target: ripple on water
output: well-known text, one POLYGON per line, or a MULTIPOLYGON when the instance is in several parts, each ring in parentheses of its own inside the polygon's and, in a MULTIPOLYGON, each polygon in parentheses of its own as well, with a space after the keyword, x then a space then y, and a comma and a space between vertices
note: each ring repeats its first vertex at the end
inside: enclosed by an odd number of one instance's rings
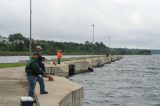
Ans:
POLYGON ((82 84, 83 84, 84 90, 84 106, 160 106, 160 63, 159 58, 160 60, 160 55, 153 55, 151 56, 124 56, 124 58, 118 61, 114 62, 110 64, 106 64, 104 67, 96 68, 95 69, 93 73, 89 73, 74 75, 71 79, 82 84))

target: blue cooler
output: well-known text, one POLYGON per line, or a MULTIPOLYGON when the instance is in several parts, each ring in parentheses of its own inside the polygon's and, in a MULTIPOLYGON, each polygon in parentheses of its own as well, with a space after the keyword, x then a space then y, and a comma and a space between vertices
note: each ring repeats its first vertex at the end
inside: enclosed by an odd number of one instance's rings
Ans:
POLYGON ((31 97, 21 97, 20 100, 20 106, 33 106, 33 98, 31 97))

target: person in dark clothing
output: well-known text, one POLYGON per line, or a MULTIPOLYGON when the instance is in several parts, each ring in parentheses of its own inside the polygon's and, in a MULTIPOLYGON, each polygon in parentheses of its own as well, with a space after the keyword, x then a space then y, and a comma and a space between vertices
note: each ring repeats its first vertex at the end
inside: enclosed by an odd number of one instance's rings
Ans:
POLYGON ((45 66, 43 62, 41 62, 45 60, 44 56, 43 58, 42 55, 40 51, 43 49, 39 46, 36 46, 35 51, 33 52, 38 52, 40 55, 38 59, 37 58, 38 62, 38 63, 41 69, 45 72, 45 66))
POLYGON ((43 62, 44 60, 45 62, 45 58, 41 56, 37 59, 38 61, 39 66, 45 73, 46 71, 45 70, 45 66, 43 62))
POLYGON ((40 55, 39 54, 38 52, 34 52, 32 55, 32 57, 28 63, 26 64, 25 71, 29 82, 29 86, 28 95, 29 96, 33 97, 34 95, 34 91, 36 84, 37 80, 39 82, 40 88, 40 94, 48 94, 47 90, 46 92, 45 90, 45 86, 44 82, 43 77, 39 76, 42 75, 43 75, 53 80, 53 78, 45 73, 39 66, 37 59, 38 59, 40 55))

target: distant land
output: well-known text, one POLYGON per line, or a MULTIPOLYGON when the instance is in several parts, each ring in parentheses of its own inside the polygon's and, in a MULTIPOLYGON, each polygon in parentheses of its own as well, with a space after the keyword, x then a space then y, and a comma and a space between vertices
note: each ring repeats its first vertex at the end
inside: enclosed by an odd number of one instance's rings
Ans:
POLYGON ((160 54, 160 50, 151 50, 151 54, 160 54))
MULTIPOLYGON (((141 49, 137 49, 119 48, 110 48, 107 46, 102 42, 95 42, 93 45, 93 43, 89 41, 85 41, 84 43, 66 42, 49 41, 41 40, 36 40, 32 39, 32 51, 38 45, 42 47, 42 53, 45 55, 55 55, 58 50, 61 49, 63 54, 66 55, 90 55, 92 54, 92 50, 95 55, 104 55, 108 54, 125 55, 147 55, 156 54, 160 54, 160 50, 141 49)), ((4 37, 1 34, 0 39, 0 56, 10 56, 17 55, 29 55, 29 44, 30 46, 29 38, 25 38, 21 33, 17 33, 15 34, 10 34, 8 38, 4 37)))

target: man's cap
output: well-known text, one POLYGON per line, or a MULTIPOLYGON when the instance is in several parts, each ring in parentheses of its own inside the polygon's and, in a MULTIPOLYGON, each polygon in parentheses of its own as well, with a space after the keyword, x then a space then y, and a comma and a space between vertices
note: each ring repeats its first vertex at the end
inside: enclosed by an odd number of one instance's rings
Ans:
POLYGON ((36 49, 42 49, 41 46, 36 46, 36 49))

